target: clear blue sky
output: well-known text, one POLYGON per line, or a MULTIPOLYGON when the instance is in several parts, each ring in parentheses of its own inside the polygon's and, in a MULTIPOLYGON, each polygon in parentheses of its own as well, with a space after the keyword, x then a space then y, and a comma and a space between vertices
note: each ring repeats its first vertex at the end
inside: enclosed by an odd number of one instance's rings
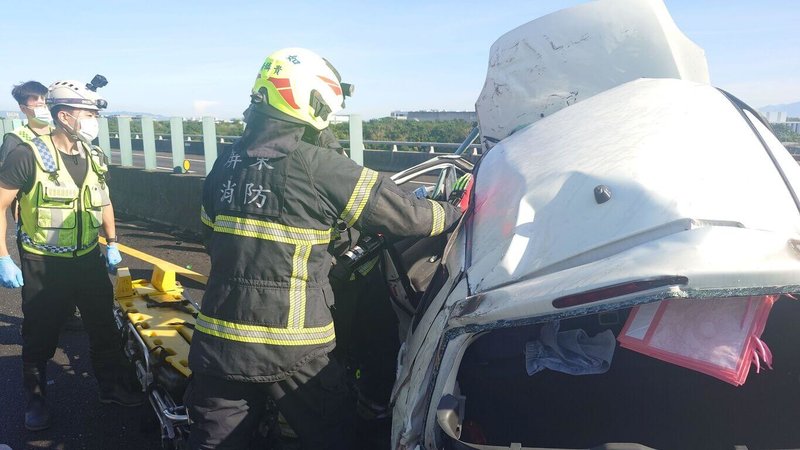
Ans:
MULTIPOLYGON (((205 114, 225 118, 240 117, 249 100, 249 90, 262 61, 271 51, 288 46, 308 47, 331 60, 346 81, 356 84, 356 96, 348 101, 347 112, 362 114, 366 118, 385 116, 392 110, 440 109, 472 110, 484 80, 490 45, 503 33, 543 15, 584 1, 573 0, 321 1, 126 1, 40 2, 39 27, 23 1, 16 1, 19 18, 9 14, 9 5, 3 6, 5 38, 0 46, 0 110, 17 110, 9 91, 14 83, 34 78, 47 84, 58 79, 89 80, 96 72, 106 76, 110 84, 102 90, 111 111, 142 111, 155 114, 191 116, 205 114)), ((800 3, 795 0, 666 0, 667 6, 680 29, 706 51, 713 84, 730 91, 755 107, 800 101, 800 3)))

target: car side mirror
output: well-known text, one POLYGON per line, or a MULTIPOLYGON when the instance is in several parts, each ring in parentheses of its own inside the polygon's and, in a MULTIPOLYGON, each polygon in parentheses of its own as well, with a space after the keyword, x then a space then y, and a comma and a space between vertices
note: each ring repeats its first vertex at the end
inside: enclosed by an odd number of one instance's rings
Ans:
POLYGON ((447 394, 441 398, 437 407, 437 422, 441 429, 450 437, 456 440, 460 439, 462 429, 461 416, 463 412, 463 404, 458 398, 451 394, 447 394))

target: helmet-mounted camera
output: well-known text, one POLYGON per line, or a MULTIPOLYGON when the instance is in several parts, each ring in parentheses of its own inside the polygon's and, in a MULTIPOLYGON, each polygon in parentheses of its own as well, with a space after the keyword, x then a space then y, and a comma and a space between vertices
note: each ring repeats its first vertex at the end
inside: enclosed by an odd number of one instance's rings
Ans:
POLYGON ((91 91, 96 92, 98 88, 101 88, 107 85, 108 83, 107 79, 103 76, 97 73, 90 82, 86 84, 86 88, 91 91))
POLYGON ((346 97, 352 97, 354 93, 356 87, 352 84, 341 82, 340 84, 342 91, 343 96, 346 97))
MULTIPOLYGON (((107 79, 102 75, 96 74, 89 83, 86 84, 86 88, 92 92, 96 92, 98 88, 105 87, 108 83, 107 79)), ((97 98, 95 102, 96 106, 101 110, 107 108, 108 104, 106 100, 102 98, 97 98)))
POLYGON ((88 109, 97 111, 105 108, 109 105, 106 100, 97 94, 96 89, 104 86, 108 83, 105 77, 101 75, 96 75, 90 83, 85 84, 75 80, 68 80, 56 81, 49 87, 46 99, 46 103, 50 109, 56 106, 61 105, 76 108, 88 109))

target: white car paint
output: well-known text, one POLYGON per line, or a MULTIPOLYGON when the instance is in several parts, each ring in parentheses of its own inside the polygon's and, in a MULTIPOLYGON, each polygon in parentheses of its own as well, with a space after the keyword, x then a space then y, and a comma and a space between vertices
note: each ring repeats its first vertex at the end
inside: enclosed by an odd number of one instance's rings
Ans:
POLYGON ((600 0, 566 9, 541 17, 504 34, 491 47, 486 82, 476 103, 478 120, 486 149, 524 126, 551 115, 561 109, 612 87, 639 78, 674 78, 709 83, 707 64, 703 50, 691 41, 678 29, 661 0, 600 0))
POLYGON ((693 298, 793 292, 800 291, 800 204, 797 199, 800 167, 763 124, 749 112, 742 112, 725 94, 706 84, 671 79, 641 79, 619 86, 563 110, 520 131, 492 148, 479 165, 474 188, 473 213, 455 234, 443 258, 450 276, 406 341, 394 394, 393 448, 436 448, 442 435, 436 423, 437 400, 452 391, 461 356, 471 340, 492 328, 612 309, 673 297, 693 298), (688 281, 566 308, 557 308, 552 302, 560 297, 633 281, 660 277, 685 277, 688 281), (600 204, 593 194, 597 185, 610 187, 611 199, 600 204), (467 233, 472 232, 472 248, 466 249, 467 233))

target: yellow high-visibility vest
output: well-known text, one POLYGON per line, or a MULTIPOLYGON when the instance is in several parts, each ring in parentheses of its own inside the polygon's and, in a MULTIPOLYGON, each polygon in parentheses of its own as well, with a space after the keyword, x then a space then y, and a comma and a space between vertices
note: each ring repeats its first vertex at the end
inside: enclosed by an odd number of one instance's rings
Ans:
POLYGON ((89 163, 89 169, 81 186, 77 186, 65 168, 60 153, 54 146, 49 136, 32 138, 27 144, 31 147, 36 160, 36 173, 33 186, 30 191, 20 197, 20 241, 24 250, 34 254, 63 257, 80 256, 89 252, 97 245, 99 229, 103 222, 103 207, 111 203, 108 188, 105 182, 105 175, 108 169, 103 159, 101 150, 97 147, 87 149, 83 144, 89 163))

